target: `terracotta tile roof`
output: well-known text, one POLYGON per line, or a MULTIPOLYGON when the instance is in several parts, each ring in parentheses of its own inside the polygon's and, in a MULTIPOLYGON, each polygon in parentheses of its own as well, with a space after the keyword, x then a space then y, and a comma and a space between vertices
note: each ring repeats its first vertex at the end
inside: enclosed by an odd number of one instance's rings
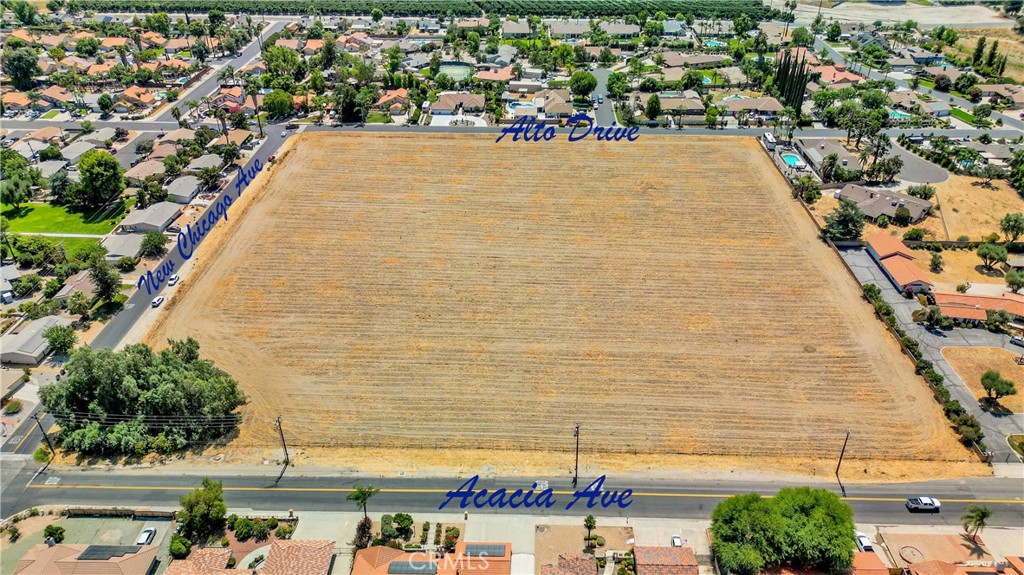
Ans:
POLYGON ((811 73, 821 73, 821 81, 831 84, 835 84, 841 82, 859 82, 863 80, 863 77, 848 71, 843 66, 827 65, 825 66, 811 66, 811 73))
POLYGON ((635 546, 634 553, 636 564, 636 575, 698 575, 698 567, 694 551, 688 547, 635 546))
POLYGON ((404 103, 408 98, 408 90, 404 88, 389 90, 384 92, 375 105, 378 106, 382 106, 394 103, 404 103))
POLYGON ((881 232, 865 238, 866 243, 875 251, 880 259, 883 259, 893 255, 899 255, 911 260, 916 258, 911 250, 898 238, 887 233, 881 232))
POLYGON ((324 45, 324 41, 321 39, 308 39, 303 49, 304 52, 316 52, 322 49, 324 45))
POLYGON ((101 46, 111 48, 115 48, 118 46, 124 46, 128 44, 129 40, 128 38, 120 37, 110 37, 102 39, 101 46))
POLYGON ((1008 556, 1004 558, 1014 571, 1015 571, 1020 575, 1024 575, 1024 557, 1016 556, 1008 556))
POLYGON ((12 105, 19 107, 27 107, 31 105, 31 101, 25 92, 10 91, 2 94, 2 101, 5 106, 12 105))
POLYGON ((556 565, 545 565, 541 567, 541 575, 597 575, 596 559, 591 555, 587 555, 580 553, 560 554, 556 565))
POLYGON ((851 575, 888 575, 888 569, 878 556, 873 552, 854 552, 853 558, 851 575))
POLYGON ((18 562, 13 571, 13 575, 47 575, 71 573, 78 575, 136 575, 140 573, 148 573, 156 559, 157 547, 152 545, 142 546, 103 546, 60 544, 49 547, 44 544, 33 546, 18 562), (79 556, 89 548, 102 553, 103 549, 109 549, 113 551, 108 559, 78 560, 79 556))
POLYGON ((35 131, 28 135, 25 139, 34 140, 42 142, 48 142, 61 136, 62 132, 60 128, 56 126, 46 126, 35 131))
POLYGON ((400 557, 406 555, 404 551, 380 545, 358 550, 353 561, 352 575, 371 575, 381 572, 386 573, 387 567, 391 562, 400 557))
POLYGON ((956 575, 958 570, 957 565, 937 560, 926 561, 910 564, 907 569, 914 575, 956 575))
POLYGON ((272 543, 271 549, 263 566, 259 571, 260 575, 328 575, 331 567, 335 542, 331 540, 277 540, 272 543))
POLYGON ((52 85, 47 88, 41 93, 41 97, 48 100, 56 100, 67 103, 73 101, 74 99, 73 95, 62 87, 56 85, 52 85))
POLYGON ((881 260, 881 264, 897 283, 902 287, 915 283, 920 283, 928 285, 934 285, 928 278, 926 274, 910 260, 900 256, 891 256, 881 260))
POLYGON ((299 50, 300 43, 300 39, 288 39, 282 38, 275 41, 275 46, 282 46, 290 49, 295 51, 299 50))
MULTIPOLYGON (((958 310, 979 309, 985 311, 1004 311, 1017 316, 1024 317, 1024 294, 1005 293, 1000 296, 999 296, 936 292, 934 295, 937 306, 947 307, 951 310, 958 310)), ((981 314, 981 319, 985 318, 984 314, 981 314)))
POLYGON ((231 550, 226 548, 209 547, 194 549, 185 560, 175 560, 170 563, 164 575, 229 575, 236 574, 239 572, 226 569, 227 563, 232 554, 231 550))
POLYGON ((512 80, 514 76, 513 66, 508 66, 504 68, 489 70, 482 70, 475 75, 476 79, 484 81, 493 81, 506 82, 512 80))
POLYGON ((438 574, 454 575, 457 573, 461 575, 511 575, 511 544, 495 542, 469 542, 461 541, 456 544, 454 561, 444 561, 438 574), (473 553, 473 546, 481 546, 479 545, 503 547, 503 552, 502 556, 492 555, 467 555, 467 546, 473 553))
POLYGON ((165 50, 170 50, 175 51, 187 49, 189 47, 189 43, 187 39, 183 38, 175 38, 167 41, 164 46, 165 50))

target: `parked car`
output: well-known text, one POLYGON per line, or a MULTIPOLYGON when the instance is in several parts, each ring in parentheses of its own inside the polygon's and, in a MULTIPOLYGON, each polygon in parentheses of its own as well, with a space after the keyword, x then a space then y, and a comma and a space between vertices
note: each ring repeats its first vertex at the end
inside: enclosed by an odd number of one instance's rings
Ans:
POLYGON ((1016 345, 1024 347, 1024 337, 1020 336, 1012 336, 1010 339, 1010 343, 1016 345))
POLYGON ((287 133, 286 131, 282 131, 281 133, 281 137, 283 138, 287 137, 287 133))
POLYGON ((173 274, 168 280, 168 286, 175 286, 180 280, 180 276, 177 274, 173 274))
POLYGON ((268 163, 271 163, 275 161, 276 159, 276 155, 270 155, 268 159, 268 163))
POLYGON ((156 308, 160 307, 165 300, 165 296, 158 296, 152 300, 152 302, 151 307, 156 308))
POLYGON ((683 545, 681 537, 678 535, 672 535, 671 540, 671 546, 674 547, 682 547, 683 545))
POLYGON ((147 545, 151 543, 155 537, 156 533, 156 528, 148 527, 143 529, 136 541, 136 545, 147 545))
POLYGON ((288 130, 296 129, 300 126, 296 123, 289 123, 284 127, 288 130))
POLYGON ((867 535, 861 532, 856 532, 856 544, 859 551, 866 552, 873 552, 873 545, 871 541, 867 536, 867 535))
POLYGON ((906 499, 906 506, 909 511, 927 511, 936 512, 940 511, 941 503, 938 499, 930 497, 916 497, 906 499))

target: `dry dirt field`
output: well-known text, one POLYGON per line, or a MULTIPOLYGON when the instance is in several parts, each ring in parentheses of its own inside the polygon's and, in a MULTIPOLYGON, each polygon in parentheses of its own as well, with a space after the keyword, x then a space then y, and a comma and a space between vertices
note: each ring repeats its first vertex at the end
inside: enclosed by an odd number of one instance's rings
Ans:
MULTIPOLYGON (((577 526, 567 525, 538 525, 535 530, 535 573, 541 573, 544 565, 557 565, 559 555, 584 553, 586 549, 584 539, 588 531, 581 525, 577 526)), ((591 533, 605 539, 605 545, 595 550, 595 555, 603 557, 606 551, 618 551, 623 552, 632 547, 625 542, 634 538, 634 531, 632 527, 622 527, 604 526, 599 524, 591 533)))
POLYGON ((951 174, 948 180, 934 185, 937 192, 933 202, 938 202, 941 207, 942 215, 949 232, 949 239, 955 241, 962 235, 969 236, 971 240, 979 240, 991 233, 999 230, 998 223, 1007 213, 1021 211, 1021 198, 1005 180, 994 180, 992 189, 977 185, 981 180, 971 177, 951 174))
POLYGON ((1024 38, 1010 27, 1002 27, 998 28, 973 28, 957 29, 960 38, 955 46, 949 47, 945 50, 949 54, 954 54, 962 57, 972 55, 978 41, 982 37, 987 38, 985 51, 986 57, 992 44, 996 40, 1000 41, 997 53, 1007 56, 1007 65, 1003 75, 1013 78, 1019 82, 1024 80, 1024 38))
POLYGON ((742 468, 826 475, 848 427, 854 432, 847 453, 873 478, 976 474, 979 467, 956 442, 931 395, 859 296, 859 288, 827 247, 753 138, 644 136, 638 142, 495 142, 491 135, 305 134, 292 139, 281 163, 260 176, 200 250, 198 264, 147 337, 151 344, 192 335, 202 343, 202 354, 238 378, 249 398, 237 449, 277 446, 273 418, 283 414, 289 443, 304 448, 308 464, 377 465, 386 456, 391 472, 480 462, 516 473, 565 471, 571 458, 573 421, 582 422, 581 450, 625 470, 672 468, 680 459, 709 454, 742 468))
POLYGON ((943 259, 943 269, 941 273, 931 272, 930 265, 932 252, 925 250, 915 250, 916 258, 913 262, 926 273, 931 281, 935 282, 935 290, 953 292, 957 285, 969 282, 975 284, 1004 284, 1004 278, 1007 267, 998 265, 991 269, 985 268, 975 250, 945 250, 939 253, 943 259))
POLYGON ((1016 383, 1018 394, 1000 399, 1000 405, 1016 413, 1024 413, 1024 367, 1015 363, 1014 358, 1020 355, 1003 349, 990 347, 947 347, 942 350, 943 355, 967 385, 976 398, 986 398, 986 393, 980 382, 982 374, 991 369, 998 371, 1003 377, 1016 383))

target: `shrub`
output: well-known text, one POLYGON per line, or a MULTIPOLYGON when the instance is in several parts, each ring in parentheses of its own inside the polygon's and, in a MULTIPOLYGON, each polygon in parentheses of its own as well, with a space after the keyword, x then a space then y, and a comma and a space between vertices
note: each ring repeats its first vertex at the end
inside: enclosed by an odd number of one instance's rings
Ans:
POLYGON ((184 559, 190 553, 191 541, 179 535, 175 534, 172 538, 169 550, 171 556, 176 559, 184 559))
POLYGON ((140 262, 140 258, 126 256, 121 258, 116 262, 116 266, 120 271, 125 272, 129 272, 135 269, 139 262, 140 262))
POLYGON ((959 242, 969 242, 970 240, 969 236, 965 235, 961 235, 960 237, 959 235, 956 241, 959 242))
POLYGON ((435 526, 434 545, 440 545, 441 541, 442 533, 442 525, 439 521, 435 526))
POLYGON ((235 525, 239 518, 236 514, 230 514, 226 519, 226 523, 229 530, 235 530, 235 525))
POLYGON ((925 233, 924 229, 918 228, 912 228, 903 235, 903 239, 909 241, 920 241, 924 239, 925 233))
POLYGON ((266 540, 269 536, 270 530, 266 522, 257 520, 253 524, 253 538, 258 541, 262 541, 266 540))
POLYGON ((266 519, 265 522, 267 526, 270 530, 272 530, 276 529, 279 525, 277 518, 273 517, 266 519))
POLYGON ((15 414, 19 412, 23 409, 23 404, 18 400, 12 400, 6 404, 3 409, 3 413, 8 415, 15 414))
POLYGON ((65 529, 62 527, 50 524, 44 528, 43 535, 44 542, 51 538, 57 543, 61 543, 65 538, 65 529))
POLYGON ((429 521, 425 521, 422 526, 422 531, 420 539, 420 545, 426 545, 427 541, 429 535, 430 523, 429 521))
POLYGON ((37 463, 41 464, 45 464, 50 458, 50 454, 47 448, 43 447, 39 447, 35 452, 33 458, 37 463))
POLYGON ((253 559, 248 566, 249 569, 254 569, 263 561, 264 557, 262 554, 257 556, 253 559))
POLYGON ((235 537, 240 541, 246 541, 254 535, 255 523, 247 518, 239 518, 235 523, 235 537))
POLYGON ((21 535, 19 528, 15 525, 11 525, 8 529, 8 533, 9 541, 13 543, 19 540, 21 535))
POLYGON ((888 217, 883 215, 876 219, 876 225, 880 228, 885 229, 889 227, 890 221, 888 217))
POLYGON ((606 542, 604 537, 598 536, 597 536, 595 540, 596 544, 597 547, 601 547, 605 545, 606 542))
POLYGON ((289 539, 294 531, 293 527, 289 525, 280 525, 275 532, 275 536, 279 539, 289 539))
POLYGON ((236 558, 233 556, 229 557, 229 558, 227 562, 227 568, 231 569, 234 568, 237 562, 236 558))
POLYGON ((220 543, 221 547, 226 547, 230 544, 228 537, 227 538, 226 536, 221 538, 220 543))
POLYGON ((959 293, 966 293, 967 289, 967 285, 963 283, 956 285, 956 291, 959 293))

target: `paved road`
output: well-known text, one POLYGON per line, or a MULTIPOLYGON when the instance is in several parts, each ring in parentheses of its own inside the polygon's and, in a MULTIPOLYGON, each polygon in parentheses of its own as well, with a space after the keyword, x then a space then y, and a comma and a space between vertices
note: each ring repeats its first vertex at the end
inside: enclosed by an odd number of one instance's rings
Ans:
POLYGON ((941 167, 906 150, 893 140, 893 147, 892 152, 903 159, 904 165, 899 174, 899 178, 910 182, 935 184, 946 181, 949 177, 949 173, 941 167))
MULTIPOLYGON (((256 476, 214 476, 224 482, 228 507, 274 510, 354 511, 353 505, 344 499, 355 484, 371 484, 382 489, 370 506, 380 510, 400 508, 412 512, 437 511, 449 491, 457 488, 469 478, 433 479, 395 479, 339 477, 285 477, 277 487, 272 486, 276 473, 256 476)), ((1024 524, 1024 503, 1021 499, 1020 480, 989 478, 896 485, 846 485, 847 500, 853 506, 858 521, 877 523, 946 524, 957 525, 965 507, 972 502, 982 501, 994 511, 991 526, 1019 526, 1024 524), (941 514, 910 514, 903 507, 905 497, 924 494, 944 500, 941 514)), ((126 500, 137 506, 174 508, 180 496, 198 486, 201 477, 153 473, 144 475, 53 470, 43 473, 27 488, 3 493, 2 515, 40 504, 97 505, 124 505, 126 500)), ((605 484, 605 490, 633 489, 633 504, 625 509, 596 507, 588 512, 602 516, 706 518, 717 503, 731 494, 753 492, 770 494, 789 484, 769 481, 759 482, 696 481, 684 482, 621 481, 612 477, 605 484)), ((585 501, 568 510, 564 509, 573 498, 568 479, 549 481, 558 504, 540 513, 552 515, 581 515, 585 501)), ((530 489, 531 479, 479 480, 477 489, 530 489)), ((532 513, 535 509, 484 510, 489 513, 532 513)), ((837 483, 812 484, 839 493, 837 483)), ((444 511, 460 512, 458 498, 444 511)), ((30 477, 33 472, 28 465, 20 477, 30 477)), ((580 489, 594 479, 581 478, 580 489)))
POLYGON ((983 329, 930 330, 912 320, 912 313, 921 307, 917 300, 904 298, 889 281, 864 248, 842 250, 843 257, 853 270, 861 284, 872 283, 880 287, 885 301, 893 307, 899 323, 909 336, 919 341, 923 357, 933 363, 936 369, 943 374, 952 397, 960 402, 966 411, 977 418, 986 436, 984 441, 988 450, 993 453, 995 462, 1018 463, 1018 459, 1005 440, 1010 434, 1024 434, 1024 414, 998 415, 982 409, 975 397, 941 354, 941 348, 952 346, 981 346, 1003 348, 1015 353, 1021 350, 1010 344, 1008 335, 990 333, 983 329))
MULTIPOLYGON (((976 104, 955 96, 935 91, 930 96, 946 101, 969 112, 976 104)), ((826 43, 820 37, 816 37, 814 46, 816 50, 825 49, 829 57, 837 63, 845 63, 844 56, 826 43)), ((886 79, 894 81, 897 87, 910 90, 908 82, 866 68, 862 73, 870 78, 879 80, 886 79)), ((1024 120, 1003 115, 999 115, 1003 120, 1003 129, 1012 130, 1018 137, 1024 130, 1024 120)), ((920 89, 918 93, 924 93, 920 89)))
POLYGON ((600 67, 592 72, 598 82, 594 95, 605 95, 605 102, 600 104, 596 111, 596 124, 600 126, 611 126, 615 121, 614 104, 612 99, 607 96, 607 82, 608 78, 612 72, 609 68, 600 67))

